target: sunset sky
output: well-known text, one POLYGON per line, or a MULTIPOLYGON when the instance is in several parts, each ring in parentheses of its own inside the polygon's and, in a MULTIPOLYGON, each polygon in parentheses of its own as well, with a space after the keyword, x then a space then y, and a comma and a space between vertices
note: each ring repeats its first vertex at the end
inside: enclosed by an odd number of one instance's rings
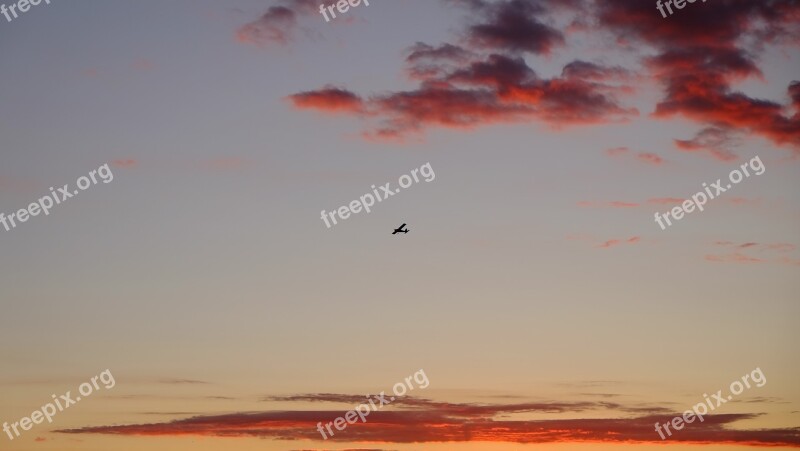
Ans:
POLYGON ((717 0, 690 3, 664 19, 652 0, 372 0, 326 22, 318 10, 333 0, 50 0, 0 25, 0 211, 7 216, 108 163, 114 181, 98 184, 8 231, 0 227, 0 423, 14 423, 108 368, 116 381, 12 440, 0 430, 0 451, 266 450, 483 451, 735 450, 800 448, 800 2, 796 0, 717 0), (431 382, 326 440, 315 429, 422 369, 431 382), (767 379, 662 442, 655 429, 758 367, 767 379), (428 162, 436 175, 327 229, 319 212, 334 210, 428 162), (765 168, 662 231, 654 219, 758 156, 765 168), (391 235, 404 222, 411 232, 391 235))

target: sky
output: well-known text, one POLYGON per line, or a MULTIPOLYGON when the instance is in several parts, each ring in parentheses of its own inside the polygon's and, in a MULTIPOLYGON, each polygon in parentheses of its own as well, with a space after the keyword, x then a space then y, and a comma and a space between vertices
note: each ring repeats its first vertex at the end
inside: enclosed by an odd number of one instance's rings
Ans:
POLYGON ((663 15, 651 0, 371 0, 327 20, 318 11, 332 0, 49 1, 0 21, 0 213, 18 221, 0 229, 0 423, 11 425, 105 373, 91 394, 29 429, 0 433, 0 451, 242 450, 539 450, 544 451, 789 449, 800 447, 800 327, 800 177, 800 3, 794 0, 722 0, 688 3, 663 15), (414 389, 327 439, 316 429, 410 377, 414 389), (722 391, 713 411, 662 440, 654 425, 668 422, 722 391), (662 228, 657 220, 719 180, 723 192, 662 228), (396 193, 345 219, 338 209, 389 184, 396 193), (51 209, 21 221, 19 211, 68 185, 51 209), (754 384, 727 400, 732 384, 747 374, 754 384), (730 184, 729 173, 746 168, 750 175, 730 184), (402 175, 423 174, 400 190, 402 175), (410 232, 391 234, 402 223, 410 232))

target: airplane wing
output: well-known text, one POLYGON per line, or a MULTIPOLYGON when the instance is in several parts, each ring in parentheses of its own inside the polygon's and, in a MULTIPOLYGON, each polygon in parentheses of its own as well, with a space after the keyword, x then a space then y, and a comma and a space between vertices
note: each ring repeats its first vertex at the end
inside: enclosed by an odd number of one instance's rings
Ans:
POLYGON ((398 230, 401 230, 408 224, 404 223, 402 225, 398 227, 398 230))

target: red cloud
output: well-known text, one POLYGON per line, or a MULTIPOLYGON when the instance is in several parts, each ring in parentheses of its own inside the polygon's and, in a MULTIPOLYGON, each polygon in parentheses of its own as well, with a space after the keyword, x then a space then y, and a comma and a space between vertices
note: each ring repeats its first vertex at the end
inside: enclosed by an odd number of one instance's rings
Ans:
MULTIPOLYGON (((319 95, 318 102, 295 102, 299 108, 314 108, 344 114, 363 113, 382 122, 364 135, 368 137, 398 139, 433 126, 470 127, 500 122, 542 122, 555 127, 625 121, 639 111, 621 106, 615 95, 632 91, 632 87, 614 85, 620 80, 627 82, 632 78, 626 69, 577 60, 565 65, 559 77, 540 78, 523 58, 527 54, 546 55, 567 46, 566 37, 550 24, 566 14, 583 23, 596 23, 596 33, 608 31, 624 42, 641 42, 657 50, 654 56, 642 57, 643 66, 664 86, 664 96, 654 109, 654 117, 665 118, 680 115, 698 122, 704 127, 692 140, 675 140, 679 150, 707 152, 716 159, 728 161, 736 157, 727 147, 732 143, 724 136, 733 130, 748 131, 800 151, 800 81, 788 86, 789 105, 753 98, 732 89, 735 81, 764 76, 757 65, 758 45, 798 44, 800 33, 800 4, 793 0, 772 0, 768 2, 730 0, 711 7, 690 8, 673 20, 664 20, 651 4, 637 0, 618 0, 605 2, 537 0, 443 0, 470 9, 475 20, 465 25, 462 47, 447 43, 437 47, 417 42, 407 58, 412 78, 421 82, 417 89, 385 93, 368 99, 351 92, 341 108, 327 102, 326 89, 307 91, 291 97, 319 95), (797 110, 793 115, 788 111, 791 105, 797 110)), ((310 0, 282 0, 259 20, 240 29, 240 40, 285 42, 297 15, 315 11, 310 0)), ((642 152, 633 157, 640 162, 657 165, 665 164, 659 155, 642 152)))
POLYGON ((355 94, 346 90, 333 87, 326 87, 325 89, 314 91, 304 92, 292 95, 289 98, 297 108, 304 108, 315 109, 328 112, 360 112, 363 108, 363 101, 355 94))
POLYGON ((290 97, 297 107, 348 113, 363 113, 381 119, 384 125, 369 135, 380 138, 401 138, 409 132, 417 132, 428 126, 464 128, 499 122, 519 122, 525 120, 536 120, 556 125, 590 124, 616 120, 637 114, 635 110, 620 107, 609 92, 600 85, 572 78, 539 79, 523 59, 491 54, 486 60, 473 63, 443 75, 437 80, 427 80, 419 89, 386 94, 364 101, 357 95, 345 90, 331 92, 331 88, 296 94, 290 97))
POLYGON ((446 43, 437 48, 421 42, 412 47, 406 60, 412 78, 420 81, 419 87, 411 90, 385 93, 365 99, 348 90, 344 108, 331 108, 329 88, 304 92, 290 96, 297 107, 316 109, 346 114, 359 114, 379 120, 381 124, 364 134, 369 138, 400 139, 430 127, 470 128, 485 124, 536 121, 555 126, 594 124, 623 121, 638 114, 637 109, 620 106, 615 93, 628 91, 616 85, 620 78, 628 78, 625 69, 576 60, 565 65, 561 75, 549 79, 539 77, 520 54, 525 52, 545 54, 564 43, 563 35, 541 22, 555 9, 576 6, 577 2, 526 1, 514 0, 491 2, 472 0, 467 2, 456 2, 481 12, 477 17, 484 18, 466 28, 468 49, 446 43), (314 101, 301 102, 307 98, 314 101))
MULTIPOLYGON (((718 3, 711 7, 695 7, 681 12, 681 17, 666 21, 660 14, 653 14, 653 5, 639 0, 619 0, 611 2, 597 2, 597 12, 601 26, 627 40, 641 40, 657 48, 659 52, 656 56, 646 59, 647 66, 655 77, 663 82, 665 89, 665 96, 655 109, 655 116, 663 118, 679 114, 720 130, 744 129, 767 138, 780 145, 790 145, 796 152, 800 151, 800 113, 793 116, 785 115, 785 107, 775 102, 751 98, 730 88, 733 82, 745 78, 763 76, 754 57, 759 48, 744 48, 746 42, 799 44, 800 38, 800 3, 793 0, 776 0, 765 2, 734 0, 718 3)), ((678 142, 684 150, 693 150, 707 146, 695 142, 678 142)), ((788 88, 793 105, 797 105, 797 88, 795 82, 788 88)), ((712 151, 712 155, 721 159, 731 158, 730 154, 712 151)))
MULTIPOLYGON (((597 442, 627 444, 663 443, 653 428, 653 423, 668 423, 676 414, 659 407, 625 406, 609 402, 494 404, 455 404, 403 397, 405 410, 371 411, 365 423, 358 421, 328 439, 332 441, 398 443, 487 442, 510 443, 593 443, 597 442), (587 410, 598 411, 618 410, 628 414, 606 418, 598 418, 595 412, 591 418, 565 419, 507 420, 508 413, 518 412, 561 413, 570 412, 574 415, 587 410)), ((342 411, 276 411, 271 412, 200 416, 163 423, 90 427, 57 431, 72 434, 103 434, 145 436, 194 436, 279 438, 285 440, 323 440, 317 429, 317 422, 325 424, 342 415, 342 411)), ((731 423, 756 418, 754 414, 707 415, 704 422, 694 424, 669 438, 672 442, 702 444, 734 444, 768 447, 779 446, 800 447, 800 432, 796 428, 760 429, 727 428, 731 423)), ((362 402, 364 396, 326 394, 273 398, 284 402, 362 402)))

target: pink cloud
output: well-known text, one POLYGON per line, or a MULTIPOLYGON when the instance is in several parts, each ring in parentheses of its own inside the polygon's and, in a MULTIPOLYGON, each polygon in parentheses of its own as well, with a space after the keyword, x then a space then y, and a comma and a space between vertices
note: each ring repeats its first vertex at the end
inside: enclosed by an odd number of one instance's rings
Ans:
POLYGON ((634 236, 627 239, 621 240, 623 239, 612 239, 607 241, 602 244, 595 246, 601 248, 608 248, 616 246, 624 243, 631 244, 635 244, 640 242, 641 238, 637 236, 634 236))

